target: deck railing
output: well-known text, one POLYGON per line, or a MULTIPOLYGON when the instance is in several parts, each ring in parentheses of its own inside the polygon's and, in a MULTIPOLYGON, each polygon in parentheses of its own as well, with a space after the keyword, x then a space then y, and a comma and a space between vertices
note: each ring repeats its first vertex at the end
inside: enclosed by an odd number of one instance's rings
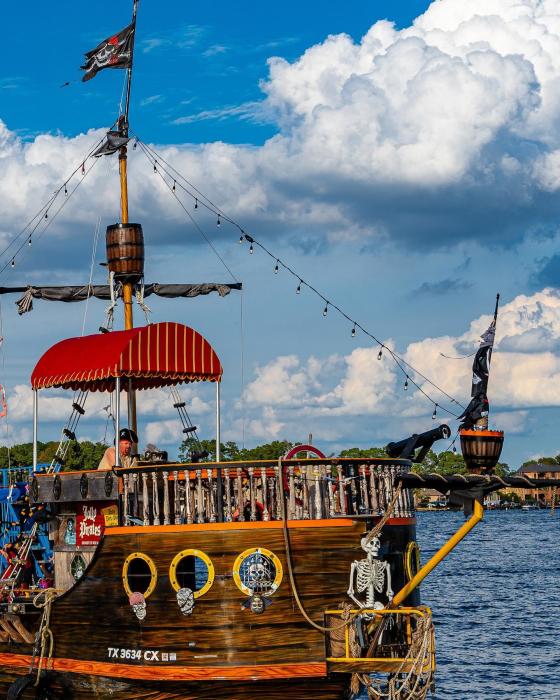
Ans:
MULTIPOLYGON (((246 521, 273 521, 282 519, 281 493, 286 493, 286 517, 290 520, 321 519, 354 516, 371 517, 382 516, 393 497, 396 477, 409 471, 409 463, 403 460, 393 460, 384 463, 377 460, 293 460, 283 462, 281 466, 276 462, 145 466, 119 470, 123 481, 121 496, 123 525, 159 525, 246 521)), ((410 489, 403 489, 396 500, 393 517, 411 517, 413 513, 413 498, 410 489)))

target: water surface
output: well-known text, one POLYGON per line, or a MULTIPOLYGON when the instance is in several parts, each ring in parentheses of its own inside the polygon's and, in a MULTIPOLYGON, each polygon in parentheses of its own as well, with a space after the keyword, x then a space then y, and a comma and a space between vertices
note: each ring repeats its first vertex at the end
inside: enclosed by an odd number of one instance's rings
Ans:
MULTIPOLYGON (((549 511, 494 511, 486 514, 484 520, 431 575, 422 585, 422 601, 433 609, 436 627, 438 664, 436 698, 459 700, 560 700, 560 510, 551 517, 549 511)), ((465 519, 461 512, 423 512, 418 514, 418 539, 424 563, 465 519)))

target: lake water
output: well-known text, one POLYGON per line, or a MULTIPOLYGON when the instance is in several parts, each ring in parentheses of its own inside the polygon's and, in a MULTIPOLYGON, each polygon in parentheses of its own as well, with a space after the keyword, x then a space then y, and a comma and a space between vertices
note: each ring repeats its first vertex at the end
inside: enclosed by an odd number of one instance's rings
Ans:
MULTIPOLYGON (((436 627, 437 657, 436 700, 560 700, 560 510, 551 517, 550 511, 494 511, 486 513, 485 518, 445 561, 422 584, 422 602, 432 607, 436 627)), ((427 513, 418 513, 418 539, 424 563, 464 520, 462 513, 451 512, 427 513)))

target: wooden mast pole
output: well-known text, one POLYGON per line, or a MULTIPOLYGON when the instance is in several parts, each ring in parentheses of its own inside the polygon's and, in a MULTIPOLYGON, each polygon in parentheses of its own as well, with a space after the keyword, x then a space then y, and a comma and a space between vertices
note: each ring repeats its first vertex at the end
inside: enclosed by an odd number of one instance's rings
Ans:
MULTIPOLYGON (((125 224, 129 223, 127 173, 127 145, 125 144, 119 149, 119 166, 121 197, 121 222, 125 224)), ((128 137, 129 129, 129 113, 132 75, 136 26, 135 26, 131 44, 131 52, 130 65, 128 69, 125 113, 118 122, 122 135, 128 137)), ((133 328, 133 282, 126 279, 123 284, 124 328, 128 330, 133 328)), ((128 394, 128 425, 137 435, 137 423, 136 400, 135 392, 129 389, 128 394)), ((134 0, 132 21, 135 25, 136 21, 138 0, 134 0)))

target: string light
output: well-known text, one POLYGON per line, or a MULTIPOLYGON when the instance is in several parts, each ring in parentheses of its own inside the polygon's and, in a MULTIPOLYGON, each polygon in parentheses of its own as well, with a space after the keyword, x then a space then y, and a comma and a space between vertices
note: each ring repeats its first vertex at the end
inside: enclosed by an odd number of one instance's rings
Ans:
POLYGON ((30 236, 28 240, 28 246, 31 247, 32 245, 32 237, 30 236))
POLYGON ((12 258, 11 265, 12 268, 16 267, 15 266, 15 258, 12 258))
POLYGON ((175 180, 173 181, 172 192, 176 193, 174 192, 176 192, 176 182, 175 180))
POLYGON ((66 197, 68 194, 67 186, 65 182, 64 189, 64 193, 66 197))
POLYGON ((452 452, 455 453, 457 452, 457 449, 454 443, 452 447, 452 452))
POLYGON ((154 174, 157 174, 157 161, 154 161, 153 170, 154 174))
MULTIPOLYGON (((388 348, 373 334, 359 325, 360 330, 373 341, 379 345, 378 360, 383 359, 383 352, 386 348, 390 356, 405 377, 404 390, 408 390, 410 382, 434 407, 434 412, 437 416, 437 408, 441 408, 446 412, 456 417, 454 412, 436 402, 426 391, 423 387, 408 374, 406 370, 411 370, 434 389, 444 395, 451 403, 464 408, 458 401, 396 353, 388 348)), ((253 255, 256 245, 271 258, 275 260, 274 273, 278 274, 280 265, 298 281, 296 292, 299 296, 303 284, 326 302, 322 314, 327 317, 330 305, 352 325, 351 337, 356 337, 358 323, 335 304, 327 301, 320 291, 297 275, 295 271, 271 252, 261 243, 250 236, 233 219, 226 219, 241 231, 239 239, 240 245, 245 241, 250 243, 249 253, 253 255)), ((180 185, 185 193, 195 200, 194 209, 198 208, 199 199, 195 192, 199 193, 195 186, 191 183, 153 149, 142 142, 139 142, 144 153, 154 167, 156 163, 175 185, 175 176, 182 178, 188 187, 180 185)), ((213 202, 205 197, 201 204, 211 213, 217 216, 219 223, 221 220, 219 210, 213 202)))
POLYGON ((136 139, 133 145, 133 150, 136 150, 137 148, 138 143, 138 139, 136 139))
POLYGON ((434 410, 432 416, 432 420, 435 420, 437 415, 437 410, 438 404, 436 403, 434 407, 434 410))
POLYGON ((85 174, 85 162, 82 162, 81 171, 83 177, 85 174))
POLYGON ((48 219, 48 209, 45 213, 44 218, 47 219, 48 219))
POLYGON ((221 221, 220 216, 218 213, 217 220, 217 226, 220 226, 221 225, 221 221))

